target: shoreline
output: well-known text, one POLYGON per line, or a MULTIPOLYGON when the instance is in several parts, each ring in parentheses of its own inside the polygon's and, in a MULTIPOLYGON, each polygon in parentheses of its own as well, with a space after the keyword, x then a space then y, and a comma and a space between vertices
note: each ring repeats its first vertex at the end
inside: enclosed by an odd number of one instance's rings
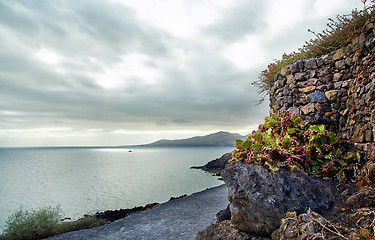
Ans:
POLYGON ((188 194, 222 184, 215 179, 202 171, 189 170, 190 166, 203 164, 227 151, 227 148, 220 147, 182 148, 155 148, 141 150, 135 149, 131 154, 126 150, 112 151, 80 150, 75 148, 69 151, 51 150, 12 150, 3 154, 2 160, 9 154, 9 161, 2 161, 3 174, 1 178, 7 187, 3 189, 6 197, 0 209, 0 225, 3 227, 10 216, 18 211, 21 205, 23 210, 36 210, 46 207, 61 207, 62 218, 70 218, 74 220, 103 211, 137 207, 154 202, 162 203, 168 201, 170 197, 174 197, 184 194, 188 194), (72 187, 77 181, 85 184, 81 188, 72 187), (90 163, 90 158, 95 156, 95 165, 88 167, 90 163), (45 174, 39 175, 34 173, 48 168, 45 174), (28 196, 28 201, 22 200, 22 194, 28 196), (30 181, 22 182, 22 177, 27 177, 30 181), (26 161, 22 156, 30 156, 30 160, 26 161), (158 156, 157 162, 153 157, 158 156), (22 171, 24 167, 29 171, 22 171), (43 158, 38 159, 42 154, 43 158), (16 191, 11 191, 13 187, 16 191))
POLYGON ((48 238, 51 240, 76 239, 195 239, 197 232, 216 222, 216 214, 221 210, 225 209, 229 203, 227 198, 228 194, 228 190, 225 184, 220 185, 200 191, 181 198, 171 200, 160 204, 156 207, 148 210, 135 213, 110 223, 95 228, 69 232, 48 238))
MULTIPOLYGON (((107 210, 99 212, 95 212, 97 213, 91 215, 87 214, 84 215, 84 217, 89 216, 94 216, 98 219, 103 219, 111 223, 118 220, 125 218, 133 214, 150 210, 159 206, 162 204, 175 200, 192 195, 183 194, 183 195, 175 197, 172 196, 168 201, 162 203, 156 202, 145 204, 147 205, 138 206, 131 208, 124 208, 112 210, 107 210)), ((209 189, 208 187, 206 190, 209 189)))
MULTIPOLYGON (((106 220, 110 223, 120 219, 125 218, 133 214, 150 210, 159 206, 162 204, 175 200, 185 197, 187 197, 197 193, 203 192, 207 190, 221 186, 224 184, 223 179, 219 178, 217 179, 223 183, 217 186, 207 188, 198 192, 194 192, 188 195, 186 193, 177 197, 171 196, 168 201, 160 203, 158 202, 148 203, 145 205, 137 206, 130 208, 125 208, 110 210, 106 210, 94 213, 95 214, 84 214, 83 217, 88 216, 94 216, 98 218, 98 219, 102 219, 106 220)), ((231 157, 232 152, 228 152, 223 154, 222 156, 212 160, 208 161, 205 165, 199 166, 191 166, 190 169, 196 169, 205 172, 209 173, 213 176, 221 176, 221 171, 224 169, 231 157)), ((137 147, 142 147, 141 145, 137 147)), ((150 147, 155 147, 154 145, 150 147)))

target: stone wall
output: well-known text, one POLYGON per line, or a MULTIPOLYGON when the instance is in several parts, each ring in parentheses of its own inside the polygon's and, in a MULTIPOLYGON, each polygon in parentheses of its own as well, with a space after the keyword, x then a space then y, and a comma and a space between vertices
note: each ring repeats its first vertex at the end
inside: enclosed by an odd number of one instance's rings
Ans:
POLYGON ((359 150, 365 159, 375 161, 375 148, 374 144, 375 128, 375 57, 374 18, 365 25, 361 35, 346 47, 321 57, 308 59, 294 63, 282 69, 273 79, 271 83, 270 100, 270 113, 279 113, 286 110, 301 115, 304 124, 324 124, 330 130, 337 134, 344 149, 359 150))

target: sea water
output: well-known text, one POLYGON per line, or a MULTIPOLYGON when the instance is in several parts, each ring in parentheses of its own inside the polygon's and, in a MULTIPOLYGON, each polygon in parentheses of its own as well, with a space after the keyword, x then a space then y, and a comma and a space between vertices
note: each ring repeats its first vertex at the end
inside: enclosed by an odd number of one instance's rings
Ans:
POLYGON ((81 217, 85 214, 100 211, 134 207, 153 202, 165 202, 170 198, 199 191, 222 184, 216 177, 197 169, 190 169, 191 166, 203 165, 225 153, 232 151, 233 147, 138 147, 129 149, 125 148, 0 148, 0 231, 7 217, 19 209, 36 209, 49 206, 53 207, 60 206, 65 216, 75 219, 81 217))

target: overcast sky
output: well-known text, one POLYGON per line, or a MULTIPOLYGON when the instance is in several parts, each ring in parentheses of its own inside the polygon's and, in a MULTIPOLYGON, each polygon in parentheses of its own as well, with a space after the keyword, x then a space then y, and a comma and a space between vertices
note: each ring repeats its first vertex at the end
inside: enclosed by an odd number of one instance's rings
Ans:
POLYGON ((347 14, 354 8, 362 8, 361 0, 145 0, 0 0, 0 147, 31 146, 121 145, 147 143, 163 138, 175 139, 207 134, 222 130, 246 134, 260 124, 268 113, 268 102, 257 106, 257 89, 250 84, 271 61, 297 49, 314 36, 307 29, 319 32, 324 29, 328 18, 340 14, 347 14))

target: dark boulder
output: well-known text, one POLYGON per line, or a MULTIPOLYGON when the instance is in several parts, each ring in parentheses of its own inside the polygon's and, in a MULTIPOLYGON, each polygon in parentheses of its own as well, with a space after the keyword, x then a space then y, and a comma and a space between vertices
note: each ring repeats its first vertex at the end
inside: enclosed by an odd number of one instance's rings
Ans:
POLYGON ((231 213, 229 207, 230 205, 228 204, 227 208, 220 211, 216 214, 217 221, 218 223, 223 221, 226 220, 230 220, 231 218, 231 213))
POLYGON ((231 222, 235 228, 247 232, 266 236, 270 236, 273 231, 279 228, 282 219, 286 213, 295 211, 300 214, 310 209, 319 213, 329 211, 334 203, 334 197, 331 191, 329 184, 318 178, 312 177, 301 171, 297 171, 293 173, 288 169, 281 169, 277 172, 272 172, 262 166, 240 162, 235 163, 237 164, 227 166, 222 173, 223 179, 228 187, 228 198, 230 202, 231 222))

